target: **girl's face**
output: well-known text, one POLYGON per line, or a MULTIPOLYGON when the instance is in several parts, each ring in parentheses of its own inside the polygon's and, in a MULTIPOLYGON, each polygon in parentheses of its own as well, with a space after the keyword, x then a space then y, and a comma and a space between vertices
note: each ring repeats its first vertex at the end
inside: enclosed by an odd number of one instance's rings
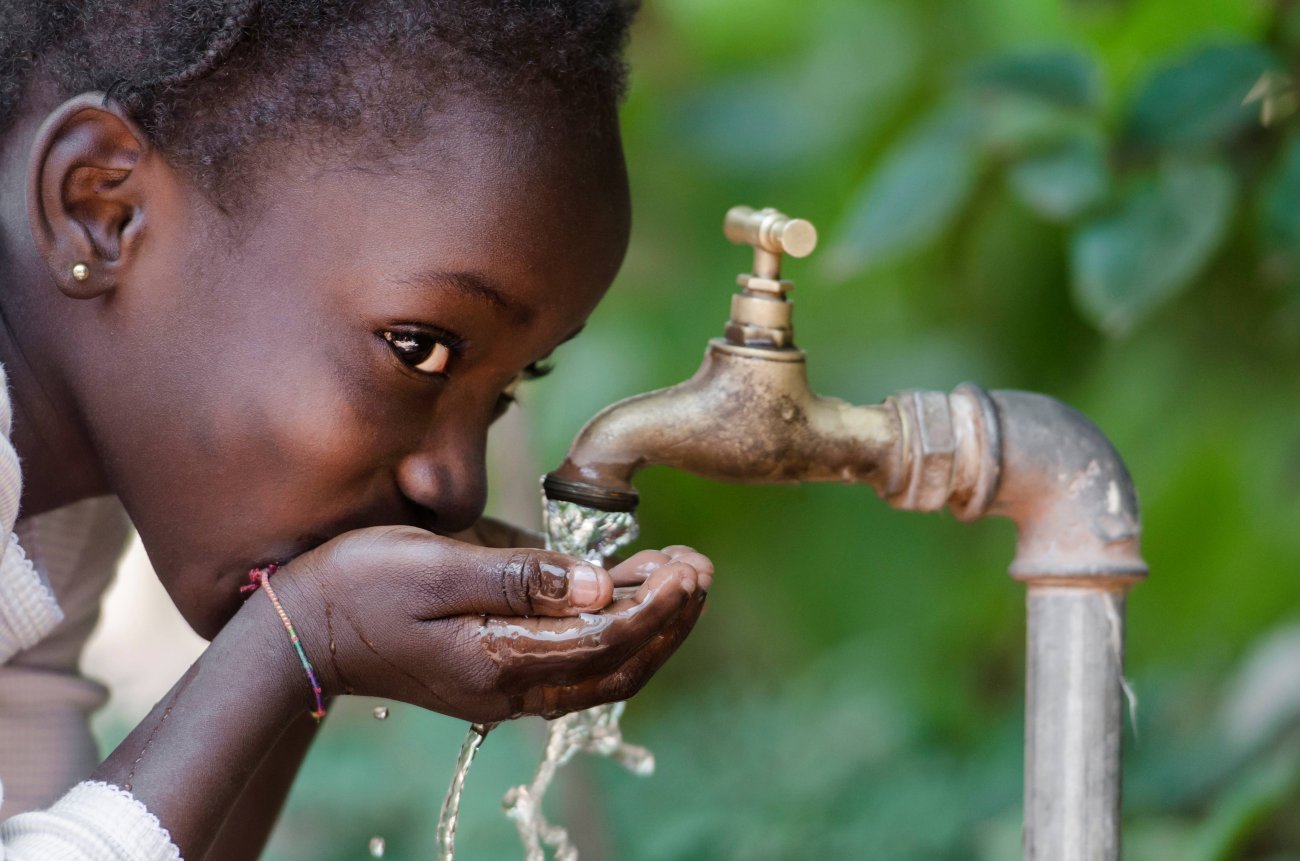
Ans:
POLYGON ((625 252, 630 210, 621 150, 614 134, 579 145, 561 129, 511 128, 511 120, 479 117, 446 126, 384 170, 359 169, 349 162, 287 157, 256 177, 256 193, 234 236, 206 199, 183 183, 162 182, 141 207, 146 233, 129 274, 92 314, 94 336, 79 343, 74 387, 110 487, 121 496, 170 595, 195 630, 211 638, 239 604, 238 589, 250 568, 291 558, 345 530, 376 524, 411 524, 441 532, 461 531, 480 516, 485 502, 485 443, 489 425, 508 404, 507 389, 577 331, 609 285, 625 252))

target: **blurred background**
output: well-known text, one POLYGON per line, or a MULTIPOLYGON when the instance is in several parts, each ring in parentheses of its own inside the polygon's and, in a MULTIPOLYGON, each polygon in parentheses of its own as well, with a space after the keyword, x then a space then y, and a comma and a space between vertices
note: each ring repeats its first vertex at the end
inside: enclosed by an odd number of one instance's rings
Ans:
MULTIPOLYGON (((632 89, 623 114, 636 217, 625 269, 582 337, 557 353, 555 374, 532 385, 493 443, 494 512, 536 526, 538 475, 557 464, 584 420, 610 401, 687 378, 726 319, 735 277, 751 256, 723 239, 720 219, 732 204, 770 205, 815 222, 824 241, 812 258, 790 263, 797 333, 816 390, 865 404, 913 386, 946 390, 963 381, 1046 392, 1090 414, 1124 454, 1140 493, 1151 577, 1130 595, 1128 668, 1140 705, 1126 738, 1126 857, 1133 860, 1300 859, 1300 119, 1291 71, 1300 61, 1300 8, 1276 0, 647 0, 631 41, 632 89)), ((608 761, 577 761, 549 800, 553 818, 573 825, 586 859, 1019 858, 1024 590, 1004 573, 1014 548, 1011 525, 894 512, 861 487, 732 488, 652 469, 640 477, 642 544, 693 543, 719 564, 709 609, 690 642, 627 710, 626 736, 657 752, 658 774, 636 779, 608 761)), ((435 820, 465 725, 396 705, 383 723, 370 717, 373 702, 351 701, 334 710, 267 856, 284 861, 366 858, 371 837, 385 838, 387 859, 432 858, 435 820)), ((179 633, 146 641, 129 621, 142 601, 157 619, 168 613, 137 553, 117 589, 88 667, 120 690, 98 727, 111 746, 172 681, 200 644, 179 633), (167 678, 134 678, 141 649, 174 658, 167 678)), ((541 721, 520 721, 492 733, 468 782, 458 855, 467 861, 521 857, 512 825, 499 813, 502 792, 529 779, 540 754, 541 721)))

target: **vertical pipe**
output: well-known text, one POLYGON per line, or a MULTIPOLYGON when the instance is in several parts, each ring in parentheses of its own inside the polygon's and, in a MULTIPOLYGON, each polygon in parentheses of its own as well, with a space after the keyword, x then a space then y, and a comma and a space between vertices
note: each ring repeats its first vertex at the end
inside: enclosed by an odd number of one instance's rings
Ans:
POLYGON ((1140 523, 1133 484, 1117 452, 1097 427, 1075 410, 1042 395, 1010 391, 989 393, 967 384, 950 393, 911 392, 890 399, 899 414, 902 477, 887 493, 892 504, 911 510, 933 510, 946 504, 964 521, 991 515, 1008 517, 1017 524, 1016 556, 1009 573, 1028 584, 1025 763, 1024 858, 1028 861, 1118 861, 1120 854, 1120 809, 1124 602, 1127 588, 1148 574, 1139 551, 1140 523))
POLYGON ((1024 859, 1028 861, 1117 861, 1120 856, 1120 785, 1122 722, 1123 633, 1125 598, 1123 590, 1030 582, 1028 594, 1026 705, 1024 859))

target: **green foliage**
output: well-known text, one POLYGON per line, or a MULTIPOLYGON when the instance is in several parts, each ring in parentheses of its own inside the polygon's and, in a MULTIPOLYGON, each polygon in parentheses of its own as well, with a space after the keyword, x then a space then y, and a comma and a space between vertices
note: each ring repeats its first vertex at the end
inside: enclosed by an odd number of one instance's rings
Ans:
POLYGON ((1246 103, 1246 96, 1266 72, 1276 69, 1277 63, 1269 51, 1256 44, 1210 46, 1197 50, 1156 70, 1134 97, 1126 119, 1126 135, 1134 144, 1154 150, 1178 148, 1201 149, 1222 146, 1258 123, 1259 109, 1246 103))
MULTIPOLYGON (((1104 332, 1125 335, 1197 282, 1231 230, 1236 208, 1234 171, 1252 168, 1258 155, 1231 151, 1258 131, 1263 99, 1248 98, 1266 74, 1276 74, 1280 64, 1270 49, 1254 42, 1204 46, 1155 65, 1117 121, 1105 116, 1099 70, 1091 58, 1074 51, 1019 53, 981 61, 955 85, 940 116, 962 114, 960 107, 973 106, 973 118, 959 125, 926 120, 896 144, 843 218, 845 235, 835 258, 839 274, 862 272, 929 245, 954 226, 979 171, 992 163, 1004 171, 1012 191, 1034 214, 1068 229, 1074 297, 1085 317, 1104 332)), ((1285 204, 1273 203, 1266 216, 1281 229, 1285 204)))
POLYGON ((1169 159, 1149 175, 1133 178, 1117 200, 1114 210, 1081 225, 1071 238, 1072 271, 1076 295, 1082 310, 1106 332, 1125 333, 1154 308, 1184 290, 1203 269, 1224 240, 1235 203, 1235 183, 1229 168, 1220 161, 1189 161, 1169 159))
POLYGON ((1085 111, 1096 110, 1099 106, 1101 91, 1097 68, 1088 56, 1072 51, 1021 53, 993 58, 978 65, 970 76, 970 84, 986 94, 1029 100, 1035 100, 1061 108, 1085 111))
POLYGON ((1008 169, 1008 184, 1022 203, 1041 218, 1053 222, 1069 222, 1096 208, 1108 195, 1111 181, 1101 138, 1095 134, 1081 134, 1026 156, 1008 169))
POLYGON ((1258 230, 1265 259, 1275 279, 1293 287, 1300 276, 1300 202, 1300 139, 1293 136, 1286 144, 1275 171, 1265 178, 1259 196, 1258 230))
POLYGON ((926 245, 951 226, 975 186, 979 165, 974 145, 975 115, 963 105, 945 105, 926 118, 886 159, 850 207, 831 264, 847 270, 881 264, 926 245))

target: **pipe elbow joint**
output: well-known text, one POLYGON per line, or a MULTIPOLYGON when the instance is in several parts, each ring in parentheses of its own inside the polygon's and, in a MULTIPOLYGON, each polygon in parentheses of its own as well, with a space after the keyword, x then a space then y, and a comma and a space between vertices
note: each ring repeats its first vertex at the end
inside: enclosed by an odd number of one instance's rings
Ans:
POLYGON ((1017 554, 1010 573, 1021 580, 1126 584, 1145 576, 1147 569, 1139 551, 1140 521, 1132 479, 1112 444, 1090 420, 1067 405, 1043 395, 1016 391, 987 392, 968 383, 951 392, 905 392, 890 399, 902 426, 899 467, 883 494, 897 508, 932 511, 948 506, 960 520, 969 521, 992 515, 1011 518, 1018 527, 1017 554))
POLYGON ((996 410, 1002 449, 997 492, 987 514, 1011 518, 1018 526, 1018 546, 1010 573, 1019 580, 1108 581, 1122 587, 1147 575, 1147 567, 1140 553, 1140 520, 1135 488, 1119 453, 1094 423, 1073 408, 1046 396, 1017 391, 997 391, 990 396, 996 410))

